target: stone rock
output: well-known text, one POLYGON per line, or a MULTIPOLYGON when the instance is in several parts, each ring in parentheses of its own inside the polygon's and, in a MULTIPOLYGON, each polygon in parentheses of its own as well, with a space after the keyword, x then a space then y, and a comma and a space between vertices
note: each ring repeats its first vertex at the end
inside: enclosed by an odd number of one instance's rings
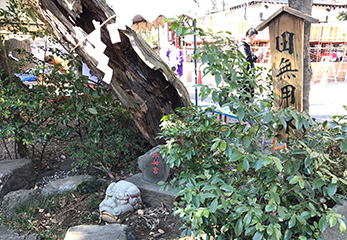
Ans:
POLYGON ((151 183, 143 180, 142 179, 141 173, 140 173, 126 179, 127 181, 131 182, 137 186, 140 189, 142 202, 146 205, 153 207, 161 207, 163 203, 165 207, 168 208, 172 209, 174 206, 174 204, 176 197, 175 193, 172 192, 172 188, 169 184, 169 188, 168 191, 160 190, 161 186, 155 183, 151 183))
POLYGON ((33 163, 30 159, 14 159, 10 160, 6 160, 0 161, 0 199, 9 192, 21 189, 29 189, 35 186, 35 183, 37 178, 37 174, 35 171, 33 163))
POLYGON ((64 240, 94 240, 98 239, 117 240, 136 240, 138 239, 131 231, 127 225, 117 224, 110 224, 106 225, 82 225, 76 226, 69 228, 65 236, 64 240))
POLYGON ((76 190, 78 185, 84 181, 92 178, 92 176, 86 175, 79 175, 75 176, 65 178, 54 181, 53 181, 44 186, 41 193, 44 196, 53 195, 58 193, 62 193, 68 191, 72 191, 76 190))
POLYGON ((139 169, 141 170, 142 174, 142 179, 149 182, 153 183, 157 183, 160 181, 166 181, 169 175, 169 171, 170 169, 168 165, 166 163, 166 158, 163 158, 159 152, 160 148, 160 145, 158 145, 150 150, 150 151, 139 157, 138 160, 139 169))
POLYGON ((5 195, 2 201, 1 206, 1 210, 2 214, 8 218, 12 219, 15 215, 15 207, 21 204, 23 204, 29 202, 33 204, 37 203, 38 196, 38 192, 36 190, 32 189, 28 190, 29 189, 20 189, 22 190, 13 191, 5 195))
MULTIPOLYGON (((331 228, 329 223, 328 226, 325 231, 321 234, 321 239, 324 240, 346 240, 347 238, 347 233, 341 233, 339 229, 339 224, 338 222, 335 226, 332 227, 331 228)), ((341 219, 346 223, 347 226, 347 201, 344 200, 342 205, 337 205, 333 208, 337 213, 341 215, 341 219)))
POLYGON ((14 231, 11 231, 7 230, 5 226, 1 226, 0 224, 0 240, 36 240, 37 238, 37 234, 24 235, 19 235, 18 232, 14 231))

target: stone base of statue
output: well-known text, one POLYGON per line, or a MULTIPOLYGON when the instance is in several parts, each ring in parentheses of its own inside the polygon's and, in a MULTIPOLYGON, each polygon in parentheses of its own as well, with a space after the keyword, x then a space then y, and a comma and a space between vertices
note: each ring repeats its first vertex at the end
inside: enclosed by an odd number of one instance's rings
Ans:
POLYGON ((174 204, 176 197, 175 193, 172 192, 172 188, 169 184, 169 188, 168 191, 160 190, 161 186, 156 183, 153 183, 143 180, 141 172, 127 179, 127 181, 128 181, 134 184, 140 189, 142 202, 147 206, 156 207, 162 207, 163 204, 166 208, 172 209, 174 206, 174 204))

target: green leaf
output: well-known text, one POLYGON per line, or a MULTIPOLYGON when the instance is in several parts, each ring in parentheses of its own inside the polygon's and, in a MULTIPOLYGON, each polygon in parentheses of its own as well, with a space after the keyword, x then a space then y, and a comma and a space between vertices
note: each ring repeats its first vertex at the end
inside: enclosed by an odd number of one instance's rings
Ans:
POLYGON ((292 240, 292 231, 289 229, 287 229, 284 235, 284 240, 292 240))
POLYGON ((310 155, 311 158, 313 159, 318 157, 319 155, 319 153, 317 152, 311 152, 310 155))
POLYGON ((211 210, 205 209, 203 213, 203 216, 207 218, 209 217, 210 211, 211 210))
POLYGON ((332 227, 336 225, 337 223, 337 218, 333 216, 331 216, 329 220, 330 227, 332 227))
POLYGON ((215 213, 217 209, 218 205, 218 199, 217 199, 213 200, 213 202, 211 204, 210 209, 212 213, 215 213))
POLYGON ((216 102, 214 103, 218 102, 219 95, 218 94, 216 91, 213 91, 212 94, 212 98, 213 102, 216 102))
POLYGON ((224 233, 229 230, 229 225, 225 224, 227 225, 223 225, 221 229, 221 233, 224 233))
POLYGON ((306 225, 306 221, 302 216, 298 215, 296 215, 297 220, 303 225, 306 225))
POLYGON ((278 169, 278 171, 282 172, 282 165, 280 159, 279 159, 276 157, 272 157, 272 161, 273 160, 275 164, 277 169, 278 169))
POLYGON ((220 73, 216 73, 215 76, 216 85, 219 86, 222 80, 220 73))
POLYGON ((342 142, 340 146, 340 151, 343 152, 347 150, 347 142, 342 142))
POLYGON ((183 30, 181 25, 178 25, 176 29, 176 35, 179 36, 182 34, 182 30, 183 30))
POLYGON ((81 111, 84 106, 84 101, 79 101, 78 103, 77 110, 80 111, 81 111))
POLYGON ((325 216, 322 216, 319 221, 319 228, 321 232, 324 232, 327 226, 327 222, 325 216))
POLYGON ((301 189, 303 189, 305 184, 305 182, 300 176, 299 181, 299 185, 301 189))
POLYGON ((271 195, 273 199, 274 199, 277 204, 281 204, 279 203, 281 202, 279 194, 277 192, 273 192, 272 190, 271 195))
POLYGON ((272 204, 268 204, 267 206, 266 204, 265 211, 267 212, 271 212, 276 211, 276 207, 277 209, 276 205, 272 204))
POLYGON ((220 143, 221 141, 221 139, 219 139, 215 141, 213 145, 212 145, 210 150, 212 151, 216 149, 220 143))
POLYGON ((230 159, 228 159, 232 162, 234 162, 239 160, 244 157, 243 156, 237 149, 234 149, 233 154, 232 154, 230 159))
POLYGON ((335 196, 335 194, 337 190, 337 184, 331 184, 333 183, 329 184, 328 189, 328 194, 331 198, 334 194, 335 196))
POLYGON ((243 219, 244 226, 246 227, 251 223, 252 217, 252 212, 248 212, 243 219))
POLYGON ((260 159, 256 162, 255 168, 255 171, 258 171, 263 165, 263 159, 262 158, 260 159))
POLYGON ((322 187, 325 183, 323 179, 319 178, 320 179, 316 179, 312 184, 312 187, 317 189, 318 188, 322 187))
POLYGON ((226 147, 227 145, 225 141, 222 141, 220 144, 219 149, 222 151, 226 150, 226 147))
POLYGON ((207 198, 212 198, 216 197, 216 195, 212 193, 204 193, 203 192, 202 197, 206 199, 207 198))
POLYGON ((243 121, 245 114, 244 109, 241 107, 240 106, 237 110, 237 113, 239 121, 243 121))
POLYGON ((240 236, 243 230, 243 224, 242 219, 239 219, 236 224, 235 227, 235 237, 236 237, 240 236))
MULTIPOLYGON (((217 187, 214 185, 209 185, 205 184, 207 185, 203 185, 205 186, 200 190, 204 191, 215 190, 217 187)), ((213 196, 215 196, 214 194, 213 196)))
POLYGON ((239 217, 242 213, 243 213, 249 210, 249 208, 244 206, 240 206, 242 207, 236 207, 235 212, 239 217))
POLYGON ((263 166, 267 166, 268 165, 271 163, 272 163, 272 160, 271 156, 268 156, 264 158, 263 162, 263 166))
POLYGON ((243 160, 243 166, 245 171, 247 172, 249 169, 249 163, 247 159, 245 157, 243 160))
POLYGON ((288 227, 291 228, 295 226, 296 224, 296 215, 295 214, 293 215, 292 216, 288 224, 288 227))
POLYGON ((347 180, 341 179, 339 179, 342 183, 347 185, 347 180))
POLYGON ((346 231, 346 225, 342 219, 339 219, 340 226, 339 227, 341 233, 345 233, 346 231))
POLYGON ((240 173, 242 173, 244 171, 244 167, 243 162, 240 162, 237 167, 237 171, 240 173))
POLYGON ((210 65, 213 65, 215 61, 215 58, 213 54, 208 54, 207 57, 207 59, 210 65))
POLYGON ((88 108, 88 111, 92 114, 96 115, 97 114, 97 110, 94 108, 88 108))
POLYGON ((278 206, 278 214, 281 219, 285 219, 285 215, 286 217, 284 210, 285 209, 281 206, 278 206))
POLYGON ((313 161, 313 159, 308 155, 305 160, 305 168, 309 167, 313 161))
POLYGON ((250 137, 246 137, 244 141, 244 145, 243 143, 244 147, 246 147, 246 148, 250 146, 251 142, 252 139, 250 137))
POLYGON ((289 184, 295 184, 299 181, 299 177, 298 176, 294 176, 289 182, 289 184))
POLYGON ((252 240, 262 240, 264 233, 262 232, 256 232, 254 235, 252 240))
POLYGON ((226 155, 229 159, 231 157, 232 153, 232 149, 230 145, 227 145, 225 152, 226 155))
POLYGON ((273 116, 273 113, 271 112, 269 112, 265 115, 264 119, 264 123, 268 123, 272 120, 273 116))
POLYGON ((192 201, 196 208, 199 208, 200 206, 200 201, 199 196, 196 196, 196 195, 192 197, 192 201))
POLYGON ((188 192, 186 196, 186 200, 189 204, 192 200, 192 193, 190 192, 188 192))
POLYGON ((220 187, 220 189, 225 191, 229 193, 230 192, 234 192, 235 190, 235 188, 233 186, 229 185, 225 185, 227 184, 223 185, 220 187))

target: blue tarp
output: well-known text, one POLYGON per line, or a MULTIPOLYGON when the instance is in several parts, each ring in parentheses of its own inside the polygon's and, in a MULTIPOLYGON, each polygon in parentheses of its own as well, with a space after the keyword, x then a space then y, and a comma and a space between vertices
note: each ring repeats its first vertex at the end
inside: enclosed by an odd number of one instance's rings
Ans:
POLYGON ((29 76, 31 77, 22 78, 21 81, 24 82, 35 82, 36 81, 36 77, 34 76, 29 76))

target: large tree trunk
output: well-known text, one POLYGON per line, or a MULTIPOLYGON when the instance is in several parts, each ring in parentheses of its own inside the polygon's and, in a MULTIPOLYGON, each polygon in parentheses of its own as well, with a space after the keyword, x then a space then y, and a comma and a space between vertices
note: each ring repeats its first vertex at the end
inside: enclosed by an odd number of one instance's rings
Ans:
MULTIPOLYGON (((310 22, 305 20, 304 23, 304 49, 306 49, 306 51, 304 51, 304 68, 303 89, 303 111, 309 111, 309 101, 310 87, 312 75, 312 71, 310 59, 310 34, 311 24, 310 22)), ((312 13, 312 5, 313 1, 311 0, 288 0, 288 6, 307 14, 311 15, 312 13)))
POLYGON ((115 13, 106 5, 104 0, 26 0, 35 8, 39 19, 44 22, 56 38, 60 41, 68 43, 68 50, 74 49, 91 70, 95 72, 98 79, 103 79, 105 73, 97 69, 99 57, 91 56, 89 49, 94 49, 93 45, 88 38, 83 38, 95 30, 92 20, 102 23, 109 20, 105 25, 101 27, 101 40, 106 46, 104 53, 109 59, 108 65, 113 71, 111 83, 107 85, 110 91, 114 93, 119 100, 129 111, 139 129, 148 141, 154 146, 162 143, 162 140, 156 139, 157 135, 160 131, 160 121, 163 116, 174 112, 175 108, 187 106, 191 105, 189 94, 183 84, 176 78, 174 74, 158 55, 150 47, 146 42, 131 29, 119 30, 121 42, 112 44, 110 35, 115 33, 109 33, 107 25, 115 22, 114 19, 110 20, 115 13))

